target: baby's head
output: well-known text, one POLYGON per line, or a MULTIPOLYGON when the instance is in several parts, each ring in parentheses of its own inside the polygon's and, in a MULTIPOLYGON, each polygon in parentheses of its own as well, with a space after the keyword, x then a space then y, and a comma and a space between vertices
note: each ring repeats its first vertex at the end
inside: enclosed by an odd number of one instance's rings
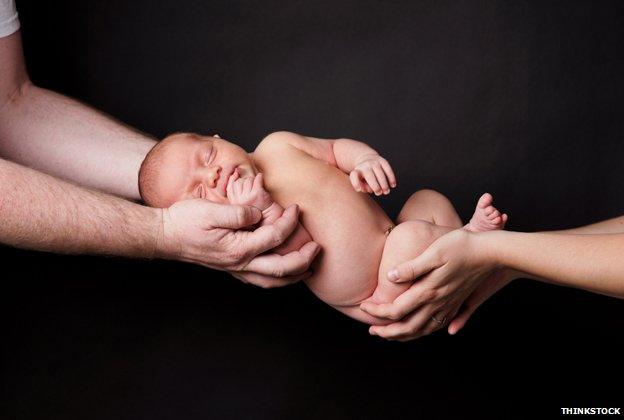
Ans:
POLYGON ((193 198, 203 198, 216 203, 228 203, 226 188, 229 177, 237 170, 241 177, 250 177, 255 175, 257 171, 251 158, 241 147, 220 138, 187 133, 177 133, 169 136, 155 145, 146 156, 139 171, 139 190, 142 198, 148 206, 165 208, 178 201, 193 198))

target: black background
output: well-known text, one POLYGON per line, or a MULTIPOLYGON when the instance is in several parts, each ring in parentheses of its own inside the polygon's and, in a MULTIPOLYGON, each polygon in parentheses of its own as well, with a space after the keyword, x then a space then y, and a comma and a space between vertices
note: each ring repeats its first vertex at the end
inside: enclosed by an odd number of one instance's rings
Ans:
MULTIPOLYGON (((18 1, 27 62, 34 83, 75 97, 157 137, 181 130, 221 134, 251 150, 266 133, 284 129, 314 136, 357 138, 371 144, 392 162, 400 187, 381 203, 393 217, 411 192, 426 187, 438 189, 450 198, 464 219, 468 217, 480 192, 490 191, 510 217, 510 230, 561 229, 624 213, 624 13, 620 2, 558 2, 264 1, 18 1)), ((244 285, 221 273, 179 263, 49 255, 3 248, 3 403, 7 418, 120 419, 279 418, 490 418, 555 417, 566 406, 622 406, 624 303, 616 299, 524 280, 516 281, 487 302, 455 338, 441 333, 403 345, 368 336, 367 328, 324 306, 301 285, 268 292, 244 285)))

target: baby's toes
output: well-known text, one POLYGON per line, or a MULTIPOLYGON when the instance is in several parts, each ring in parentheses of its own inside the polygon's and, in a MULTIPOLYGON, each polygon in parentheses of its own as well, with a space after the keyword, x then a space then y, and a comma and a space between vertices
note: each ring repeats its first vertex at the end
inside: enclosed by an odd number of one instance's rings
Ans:
POLYGON ((491 194, 487 193, 484 193, 479 199, 477 204, 477 208, 485 209, 486 208, 491 207, 492 201, 493 203, 493 198, 491 194))
POLYGON ((496 220, 494 219, 499 219, 501 215, 499 211, 497 209, 493 209, 493 211, 492 212, 488 214, 488 219, 492 221, 496 220))
POLYGON ((488 219, 496 210, 493 206, 487 206, 483 211, 486 217, 487 215, 488 219))

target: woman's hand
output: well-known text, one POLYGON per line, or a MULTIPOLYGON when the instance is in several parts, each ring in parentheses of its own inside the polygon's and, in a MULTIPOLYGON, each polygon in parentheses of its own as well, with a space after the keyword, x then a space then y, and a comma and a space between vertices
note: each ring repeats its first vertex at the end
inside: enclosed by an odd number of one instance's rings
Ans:
POLYGON ((392 169, 388 161, 375 152, 361 156, 355 163, 355 168, 349 173, 351 183, 355 190, 359 192, 373 193, 379 197, 382 193, 386 195, 390 193, 390 188, 396 187, 396 178, 392 169))
POLYGON ((372 326, 369 333, 390 339, 410 340, 430 333, 444 326, 451 320, 448 330, 452 335, 463 327, 476 308, 494 293, 510 281, 512 277, 510 273, 497 266, 495 248, 489 248, 482 238, 485 233, 473 233, 459 228, 439 238, 417 258, 399 265, 389 273, 389 279, 396 282, 405 282, 418 279, 410 288, 391 303, 383 304, 363 303, 360 308, 370 314, 377 317, 397 320, 397 322, 384 326, 372 326))

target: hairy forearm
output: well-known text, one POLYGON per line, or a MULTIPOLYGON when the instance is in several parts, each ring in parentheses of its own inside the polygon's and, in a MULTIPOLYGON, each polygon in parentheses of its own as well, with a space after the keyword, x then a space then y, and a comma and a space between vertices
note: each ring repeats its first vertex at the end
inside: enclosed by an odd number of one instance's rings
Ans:
POLYGON ((13 163, 0 160, 0 242, 16 247, 55 252, 126 256, 151 258, 154 254, 161 228, 161 211, 136 204, 120 198, 85 189, 13 163))
POLYGON ((481 233, 484 245, 494 257, 496 263, 508 269, 523 273, 532 278, 570 287, 575 287, 603 294, 624 298, 624 234, 592 234, 524 233, 501 231, 481 233))
POLYGON ((95 110, 77 101, 25 82, 0 112, 0 155, 5 158, 67 180, 89 187, 132 199, 139 199, 138 186, 138 173, 141 162, 155 142, 150 138, 95 110))
POLYGON ((374 156, 379 154, 374 149, 363 143, 358 141, 347 139, 339 139, 334 141, 333 142, 333 151, 337 165, 343 172, 348 173, 352 171, 362 158, 369 156, 374 156))
POLYGON ((23 57, 20 31, 0 39, 0 156, 58 177, 89 187, 136 200, 140 199, 138 189, 138 171, 143 158, 154 144, 154 140, 100 112, 68 97, 34 86, 29 80, 23 57))

